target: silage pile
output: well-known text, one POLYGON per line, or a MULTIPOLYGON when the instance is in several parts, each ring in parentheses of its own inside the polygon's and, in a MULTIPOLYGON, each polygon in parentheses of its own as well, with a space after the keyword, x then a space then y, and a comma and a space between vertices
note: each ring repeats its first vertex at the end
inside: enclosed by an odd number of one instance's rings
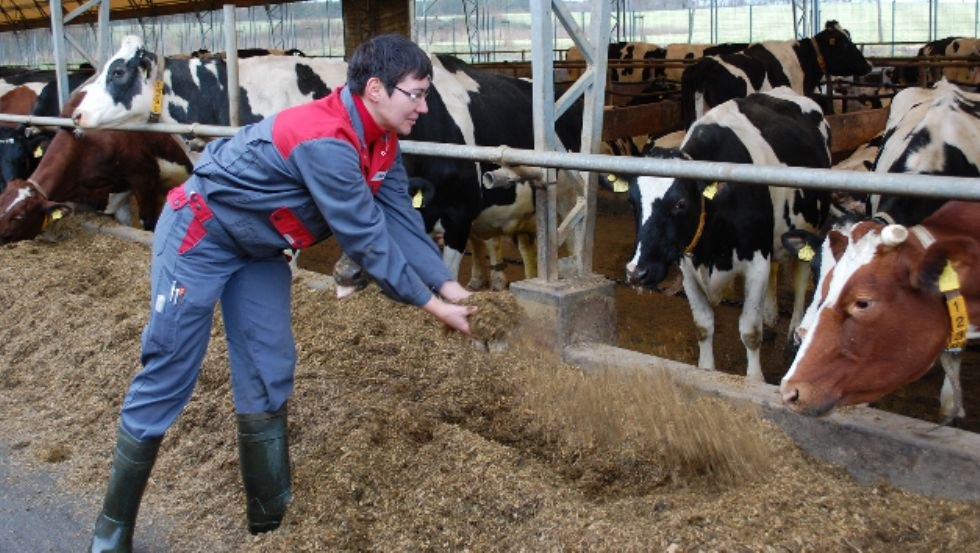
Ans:
MULTIPOLYGON (((858 487, 841 471, 809 460, 777 431, 751 414, 700 396, 665 379, 609 372, 591 377, 530 350, 515 347, 501 352, 440 328, 421 311, 387 300, 373 287, 344 301, 305 285, 306 272, 294 284, 294 325, 299 359, 289 421, 295 498, 281 530, 254 538, 247 534, 237 459, 234 418, 220 315, 215 320, 212 343, 192 401, 166 438, 138 522, 169 530, 172 551, 531 551, 864 550, 967 550, 980 539, 976 505, 929 499, 885 486, 858 487)), ((64 485, 91 501, 93 518, 106 479, 120 400, 139 358, 139 337, 148 307, 147 247, 81 231, 75 216, 62 229, 68 240, 55 243, 33 241, 0 247, 0 414, 19 454, 38 463, 57 462, 68 468, 64 485)), ((516 315, 509 298, 487 294, 480 301, 505 317, 516 315)), ((484 331, 506 339, 507 323, 484 331)))

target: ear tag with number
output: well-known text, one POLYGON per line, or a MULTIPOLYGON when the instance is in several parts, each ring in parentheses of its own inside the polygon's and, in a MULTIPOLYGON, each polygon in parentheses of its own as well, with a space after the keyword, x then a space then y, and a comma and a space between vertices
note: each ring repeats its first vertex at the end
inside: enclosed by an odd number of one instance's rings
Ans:
POLYGON ((960 285, 959 279, 957 274, 949 261, 947 261, 942 272, 939 277, 938 282, 939 290, 942 292, 947 292, 959 289, 960 285))
POLYGON ((705 198, 709 200, 713 199, 716 194, 718 190, 717 186, 718 184, 717 182, 713 182, 705 188, 702 194, 705 198))

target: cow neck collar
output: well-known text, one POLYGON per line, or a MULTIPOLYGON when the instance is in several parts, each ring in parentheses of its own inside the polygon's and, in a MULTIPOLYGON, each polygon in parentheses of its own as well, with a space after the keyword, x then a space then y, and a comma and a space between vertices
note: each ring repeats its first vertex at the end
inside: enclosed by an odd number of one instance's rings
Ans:
POLYGON ((38 182, 31 178, 27 178, 26 181, 44 200, 48 201, 49 199, 47 194, 39 184, 38 182))
POLYGON ((695 233, 690 242, 685 248, 683 253, 686 255, 690 255, 693 251, 699 241, 704 229, 706 216, 706 197, 704 194, 700 194, 700 208, 698 226, 695 233))
POLYGON ((160 121, 162 112, 163 105, 164 83, 163 79, 164 65, 165 60, 161 54, 156 54, 156 66, 152 76, 153 88, 150 117, 148 121, 151 123, 156 123, 160 121))
POLYGON ((827 69, 826 62, 823 56, 822 56, 818 41, 817 41, 816 37, 811 37, 810 40, 813 46, 816 56, 816 60, 820 70, 822 74, 827 74, 827 69))
MULTIPOLYGON (((951 333, 945 351, 952 353, 959 353, 966 344, 969 325, 969 318, 964 298, 960 292, 960 281, 951 262, 947 260, 942 272, 939 277, 938 287, 944 298, 950 320, 951 333)), ((908 229, 920 242, 925 250, 936 241, 934 237, 923 225, 915 225, 908 229)))

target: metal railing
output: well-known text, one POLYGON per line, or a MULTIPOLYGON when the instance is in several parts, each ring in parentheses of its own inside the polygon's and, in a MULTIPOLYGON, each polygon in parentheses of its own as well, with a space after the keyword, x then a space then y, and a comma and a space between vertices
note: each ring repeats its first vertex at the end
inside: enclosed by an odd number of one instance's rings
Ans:
MULTIPOLYGON (((493 163, 505 166, 522 165, 630 175, 651 175, 675 177, 854 192, 868 192, 980 201, 980 179, 972 178, 910 174, 882 173, 714 162, 615 156, 599 154, 545 152, 500 146, 492 147, 400 140, 399 144, 404 153, 493 163)), ((123 126, 112 130, 181 134, 202 137, 232 136, 238 127, 194 124, 146 123, 123 126)), ((21 116, 0 114, 0 121, 42 126, 74 127, 73 122, 66 118, 21 116)))

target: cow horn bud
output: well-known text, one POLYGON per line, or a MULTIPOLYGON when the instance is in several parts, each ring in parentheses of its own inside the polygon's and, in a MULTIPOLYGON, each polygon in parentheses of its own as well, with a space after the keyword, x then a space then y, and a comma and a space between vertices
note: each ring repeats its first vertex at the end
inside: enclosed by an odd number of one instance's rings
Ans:
POLYGON ((885 246, 893 247, 902 243, 907 239, 909 232, 906 227, 898 224, 892 224, 884 227, 881 232, 882 240, 885 246))

